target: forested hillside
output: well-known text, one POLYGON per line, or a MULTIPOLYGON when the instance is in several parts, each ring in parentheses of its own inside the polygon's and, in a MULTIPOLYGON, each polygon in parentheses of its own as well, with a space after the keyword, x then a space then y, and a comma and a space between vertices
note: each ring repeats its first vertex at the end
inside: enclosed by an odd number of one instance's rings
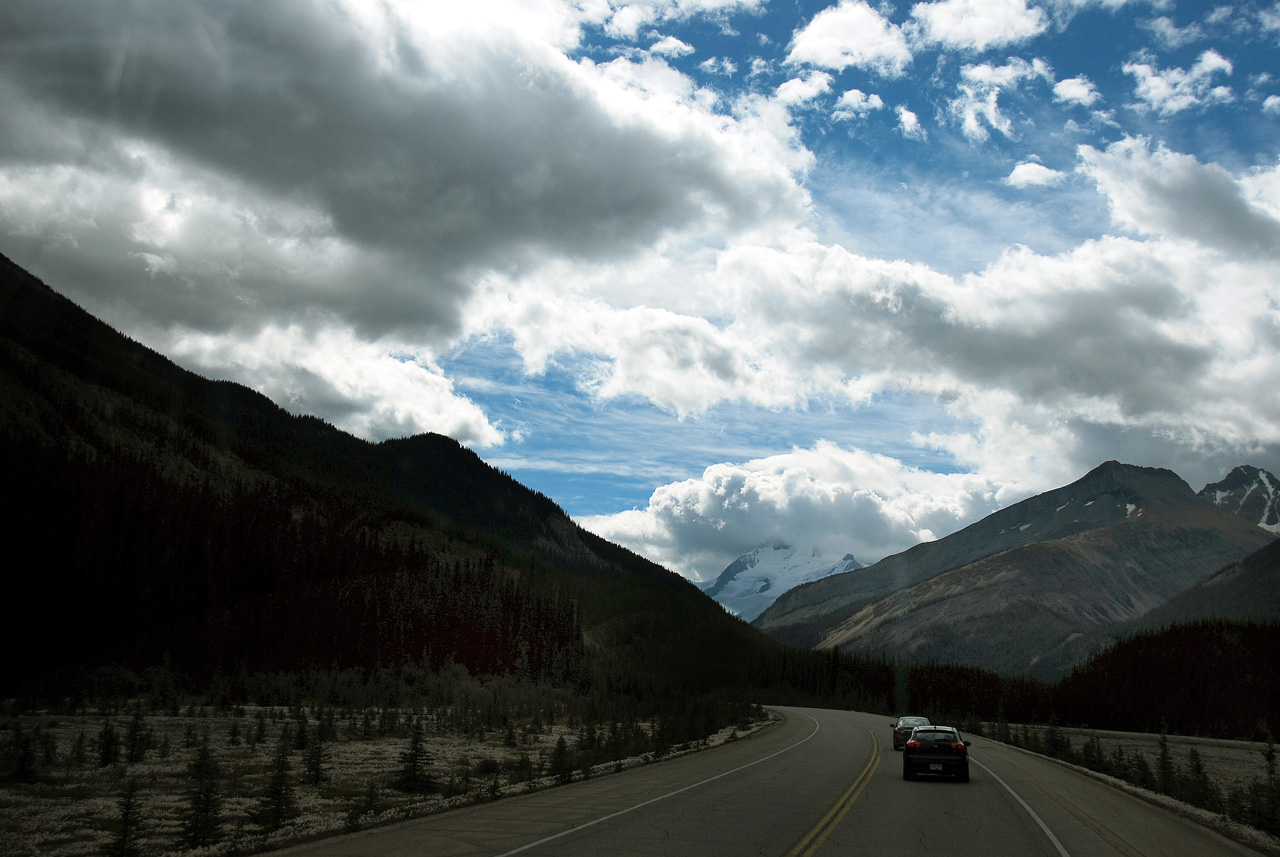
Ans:
POLYGON ((447 437, 428 435, 370 444, 311 417, 290 415, 250 389, 197 377, 106 326, 12 264, 0 258, 0 463, 9 489, 0 502, 0 526, 10 542, 30 547, 11 575, 2 640, 8 650, 28 653, 4 666, 0 691, 53 699, 104 691, 103 676, 133 675, 136 691, 158 674, 198 692, 212 681, 239 694, 264 673, 359 670, 411 665, 417 671, 457 664, 474 674, 506 675, 648 709, 693 695, 819 701, 888 709, 894 689, 893 669, 885 662, 787 650, 730 615, 681 577, 577 527, 552 501, 523 487, 447 437))

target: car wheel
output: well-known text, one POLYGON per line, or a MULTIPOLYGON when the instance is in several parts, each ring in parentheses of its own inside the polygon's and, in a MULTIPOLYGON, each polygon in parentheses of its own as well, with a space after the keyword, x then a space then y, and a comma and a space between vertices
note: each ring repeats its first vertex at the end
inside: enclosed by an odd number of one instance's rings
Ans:
POLYGON ((902 776, 904 781, 910 781, 914 780, 915 776, 914 774, 904 767, 902 776))
POLYGON ((969 771, 967 765, 957 776, 957 781, 960 783, 968 783, 970 780, 969 771))

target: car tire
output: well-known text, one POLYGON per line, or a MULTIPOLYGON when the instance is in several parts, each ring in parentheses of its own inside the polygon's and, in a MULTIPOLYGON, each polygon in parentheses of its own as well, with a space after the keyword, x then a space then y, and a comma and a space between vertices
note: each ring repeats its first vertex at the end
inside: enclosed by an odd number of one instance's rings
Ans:
POLYGON ((902 776, 904 781, 910 781, 914 780, 915 776, 914 774, 904 767, 902 776))
POLYGON ((970 777, 968 768, 966 766, 957 776, 957 782, 962 783, 967 783, 970 781, 970 777))

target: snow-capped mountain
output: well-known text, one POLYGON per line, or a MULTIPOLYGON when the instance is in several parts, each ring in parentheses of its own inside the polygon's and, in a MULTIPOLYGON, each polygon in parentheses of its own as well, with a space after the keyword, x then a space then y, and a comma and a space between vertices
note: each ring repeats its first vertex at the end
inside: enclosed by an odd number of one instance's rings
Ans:
POLYGON ((1271 533, 1280 534, 1280 480, 1268 471, 1244 464, 1232 470, 1222 481, 1205 486, 1198 494, 1220 509, 1233 513, 1255 523, 1271 533))
POLYGON ((762 545, 742 555, 724 569, 715 581, 702 587, 706 593, 732 612, 747 621, 753 620, 781 594, 800 584, 863 567, 850 553, 835 561, 816 548, 804 552, 780 541, 762 545))

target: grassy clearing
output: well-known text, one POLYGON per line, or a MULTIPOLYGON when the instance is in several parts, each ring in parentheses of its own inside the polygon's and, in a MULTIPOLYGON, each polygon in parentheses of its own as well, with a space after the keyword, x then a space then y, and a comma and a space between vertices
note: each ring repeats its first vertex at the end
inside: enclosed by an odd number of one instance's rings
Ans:
MULTIPOLYGON (((7 780, 0 785, 0 853, 13 857, 77 857, 108 854, 153 855, 191 852, 193 805, 199 779, 194 767, 205 741, 217 773, 212 777, 213 827, 202 856, 253 852, 369 826, 393 822, 654 761, 664 751, 630 754, 654 729, 653 724, 611 724, 601 727, 530 721, 499 730, 478 730, 460 735, 418 709, 383 709, 341 712, 243 706, 230 711, 190 710, 177 715, 29 715, 7 717, 0 725, 7 780), (410 791, 404 779, 414 720, 423 727, 419 776, 410 791), (282 740, 285 775, 280 778, 282 740)), ((721 730, 705 740, 664 749, 669 754, 723 743, 760 724, 760 720, 721 730)))

